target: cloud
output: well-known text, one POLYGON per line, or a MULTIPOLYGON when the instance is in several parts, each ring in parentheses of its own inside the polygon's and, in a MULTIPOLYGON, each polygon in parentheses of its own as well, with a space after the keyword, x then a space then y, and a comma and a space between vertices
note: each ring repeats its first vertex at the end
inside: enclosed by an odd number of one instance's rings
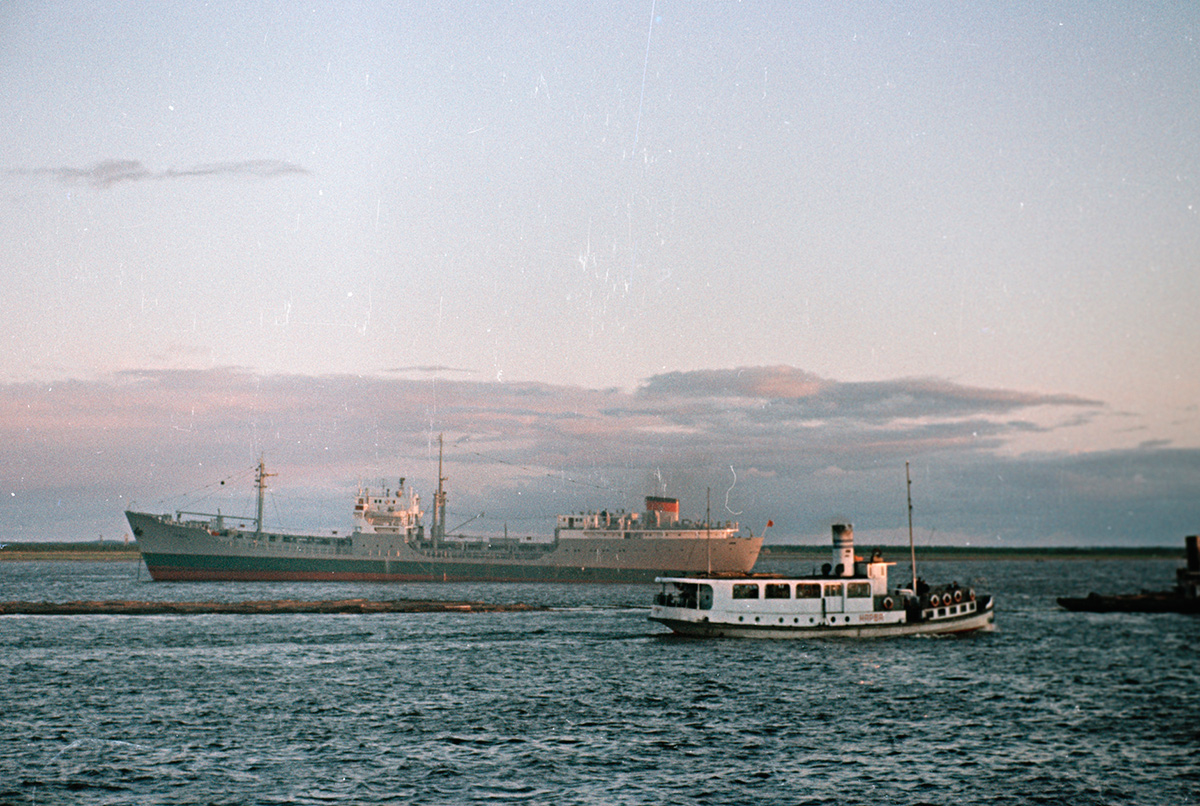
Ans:
POLYGON ((105 160, 86 168, 65 167, 32 169, 13 169, 6 173, 16 176, 50 176, 66 183, 83 183, 99 189, 104 189, 121 182, 133 182, 147 180, 164 180, 194 177, 219 176, 247 176, 267 178, 293 174, 308 174, 307 170, 299 166, 279 160, 257 160, 226 162, 196 166, 185 169, 168 169, 160 171, 151 171, 135 160, 105 160))
MULTIPOLYGON (((1067 444, 1075 419, 1102 408, 1100 402, 1064 395, 969 387, 935 379, 843 383, 784 366, 655 375, 634 391, 438 378, 263 376, 235 369, 131 371, 99 380, 0 385, 0 498, 8 507, 0 529, 3 540, 121 534, 120 512, 132 500, 149 510, 193 509, 186 491, 200 490, 264 457, 277 473, 274 489, 287 528, 345 527, 347 497, 362 479, 406 477, 428 498, 436 482, 438 434, 444 434, 452 517, 489 513, 475 524, 483 531, 525 528, 545 534, 557 513, 592 507, 637 507, 644 493, 677 494, 688 513, 701 512, 709 495, 756 528, 773 517, 776 536, 822 540, 831 516, 851 516, 863 535, 901 536, 904 524, 904 462, 912 462, 918 520, 944 538, 1004 544, 1174 542, 1200 521, 1194 490, 1200 482, 1200 453, 1153 443, 1128 451, 1010 456, 1001 450, 1014 438, 1059 431, 1055 444, 1067 444)), ((247 483, 222 488, 246 498, 225 502, 223 512, 246 509, 251 488, 247 483)))
POLYGON ((806 399, 818 396, 831 385, 829 381, 807 372, 788 366, 746 367, 729 370, 709 370, 664 373, 649 379, 640 387, 643 395, 653 397, 673 395, 691 397, 739 397, 790 400, 806 399))
POLYGON ((392 367, 384 371, 390 374, 404 374, 413 373, 427 375, 433 375, 445 373, 469 375, 478 373, 474 370, 441 365, 413 365, 411 366, 392 367))
POLYGON ((858 467, 939 451, 991 452, 1004 446, 1011 438, 1085 424, 1105 410, 1101 402, 1073 396, 965 386, 934 378, 858 383, 839 382, 786 366, 670 373, 651 378, 607 413, 686 452, 690 444, 697 458, 710 452, 739 457, 775 472, 807 460, 812 468, 823 456, 836 455, 839 462, 858 467))
POLYGON ((667 373, 651 378, 640 387, 640 394, 648 399, 680 397, 725 399, 738 398, 791 405, 812 417, 834 417, 868 421, 883 421, 905 417, 954 416, 1002 413, 1038 406, 1100 408, 1101 402, 1073 396, 964 386, 936 378, 911 378, 877 382, 838 382, 787 366, 667 373))

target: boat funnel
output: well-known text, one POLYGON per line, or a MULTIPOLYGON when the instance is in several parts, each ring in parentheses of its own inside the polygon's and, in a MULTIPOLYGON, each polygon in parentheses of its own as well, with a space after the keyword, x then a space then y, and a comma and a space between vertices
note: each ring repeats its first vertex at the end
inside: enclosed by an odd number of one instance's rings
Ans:
POLYGON ((1200 573, 1200 536, 1194 535, 1189 535, 1185 539, 1187 562, 1187 568, 1190 573, 1200 573))
POLYGON ((832 529, 833 553, 834 574, 838 576, 847 577, 853 576, 854 570, 854 551, 853 530, 851 524, 833 524, 832 529))
POLYGON ((651 527, 660 527, 676 525, 679 521, 679 502, 677 498, 671 498, 648 496, 645 499, 647 525, 651 527))

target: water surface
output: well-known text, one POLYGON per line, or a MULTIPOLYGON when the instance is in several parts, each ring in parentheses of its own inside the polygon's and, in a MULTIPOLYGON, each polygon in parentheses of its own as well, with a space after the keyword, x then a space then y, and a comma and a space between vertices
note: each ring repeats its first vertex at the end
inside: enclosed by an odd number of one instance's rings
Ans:
POLYGON ((872 804, 979 803, 1162 804, 1200 801, 1200 662, 1200 618, 1172 615, 1071 614, 1056 607, 1054 596, 1168 587, 1177 564, 1169 561, 930 562, 921 574, 932 581, 954 579, 997 594, 997 632, 966 638, 764 641, 678 639, 646 619, 652 585, 152 583, 130 563, 0 563, 0 600, 149 599, 196 600, 366 598, 466 599, 547 605, 556 609, 538 613, 0 617, 0 803, 298 803, 872 804))

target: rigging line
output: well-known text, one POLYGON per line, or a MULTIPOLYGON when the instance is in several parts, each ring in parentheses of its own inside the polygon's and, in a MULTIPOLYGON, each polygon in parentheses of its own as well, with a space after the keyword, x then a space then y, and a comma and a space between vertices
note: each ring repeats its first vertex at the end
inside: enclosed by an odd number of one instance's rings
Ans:
MULTIPOLYGON (((600 490, 628 493, 626 490, 579 480, 571 477, 551 472, 545 472, 541 474, 548 478, 561 479, 567 482, 600 490)), ((485 455, 476 451, 471 451, 470 454, 484 459, 524 470, 534 474, 539 473, 538 469, 502 459, 485 455)))
MULTIPOLYGON (((228 482, 247 477, 254 472, 253 468, 231 474, 225 477, 189 491, 172 495, 165 495, 154 502, 154 507, 172 499, 188 499, 203 492, 208 492, 205 496, 194 501, 198 503, 211 497, 223 486, 228 482)), ((189 506, 194 505, 189 502, 189 506)))
POLYGON ((278 496, 272 491, 267 493, 270 499, 272 508, 275 510, 275 514, 277 527, 276 528, 282 531, 287 528, 280 510, 278 496))
MULTIPOLYGON (((558 513, 546 514, 539 514, 515 517, 500 515, 488 515, 482 512, 478 517, 479 520, 487 522, 521 523, 526 522, 532 522, 545 523, 548 517, 552 517, 558 513)), ((448 509, 447 512, 459 512, 459 510, 452 509, 448 509)))

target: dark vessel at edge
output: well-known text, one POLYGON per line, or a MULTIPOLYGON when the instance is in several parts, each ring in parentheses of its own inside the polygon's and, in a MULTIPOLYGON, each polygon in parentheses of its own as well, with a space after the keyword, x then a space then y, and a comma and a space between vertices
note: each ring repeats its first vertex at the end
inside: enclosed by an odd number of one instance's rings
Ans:
POLYGON ((1185 538, 1187 564, 1176 571, 1176 584, 1174 589, 1167 591, 1112 595, 1103 595, 1092 592, 1086 597, 1060 597, 1056 600, 1060 606, 1072 611, 1089 612, 1186 613, 1200 614, 1200 536, 1192 535, 1185 538))

